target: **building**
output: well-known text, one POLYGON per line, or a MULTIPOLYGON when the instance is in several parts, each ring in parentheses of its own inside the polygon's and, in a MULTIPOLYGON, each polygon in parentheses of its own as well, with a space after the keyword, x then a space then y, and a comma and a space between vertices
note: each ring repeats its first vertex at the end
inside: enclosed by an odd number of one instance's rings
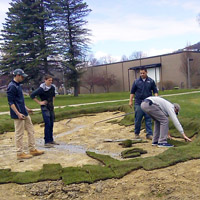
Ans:
POLYGON ((198 88, 200 85, 200 51, 187 50, 182 51, 150 57, 138 59, 107 64, 89 67, 88 66, 81 79, 80 94, 87 93, 120 92, 130 91, 132 84, 139 76, 139 69, 142 67, 146 67, 148 72, 148 76, 155 80, 157 86, 159 90, 163 89, 184 88, 198 88), (103 76, 110 77, 111 75, 115 77, 115 83, 111 86, 107 85, 106 87, 99 86, 95 84, 96 79, 103 76))

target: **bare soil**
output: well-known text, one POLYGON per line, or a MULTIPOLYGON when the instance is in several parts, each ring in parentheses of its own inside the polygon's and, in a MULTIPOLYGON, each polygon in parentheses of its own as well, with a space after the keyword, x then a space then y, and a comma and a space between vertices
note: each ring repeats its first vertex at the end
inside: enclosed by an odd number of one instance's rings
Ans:
MULTIPOLYGON (((172 199, 176 200, 193 199, 195 200, 200 199, 200 159, 178 164, 167 168, 152 171, 138 170, 131 173, 120 179, 111 179, 91 184, 80 184, 67 186, 63 186, 62 181, 48 181, 39 183, 23 185, 11 184, 4 184, 0 185, 0 200, 18 200, 69 199, 76 199, 95 200, 106 199, 135 200, 172 199), (43 193, 39 190, 44 190, 44 184, 49 190, 43 193), (52 190, 52 183, 54 186, 52 190)), ((54 130, 54 139, 61 144, 51 148, 44 148, 43 133, 43 124, 35 125, 36 148, 45 150, 45 154, 22 162, 16 159, 16 152, 13 132, 9 132, 0 136, 1 145, 0 146, 0 169, 10 168, 14 171, 36 170, 41 169, 43 164, 52 163, 60 163, 63 167, 74 166, 81 166, 87 164, 100 164, 96 161, 85 154, 86 150, 94 151, 98 153, 109 155, 117 159, 122 159, 120 153, 125 149, 114 140, 127 139, 134 139, 134 134, 130 132, 133 128, 132 126, 126 127, 104 122, 95 124, 98 121, 123 114, 123 113, 106 112, 95 115, 91 115, 75 118, 71 120, 66 119, 55 123, 54 130), (113 142, 105 142, 109 140, 113 140, 113 142)), ((133 146, 142 148, 149 153, 141 155, 144 157, 156 155, 166 150, 165 148, 151 147, 151 140, 146 143, 136 144, 133 146)), ((24 140, 26 150, 27 148, 27 137, 25 133, 24 140)), ((141 133, 142 139, 146 140, 144 129, 141 133)))

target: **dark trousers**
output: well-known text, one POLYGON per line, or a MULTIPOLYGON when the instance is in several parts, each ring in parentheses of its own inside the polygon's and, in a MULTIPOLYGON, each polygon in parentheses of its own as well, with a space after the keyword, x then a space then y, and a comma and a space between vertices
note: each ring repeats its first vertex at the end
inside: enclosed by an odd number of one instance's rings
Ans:
POLYGON ((55 114, 54 116, 54 111, 44 110, 42 110, 43 119, 45 124, 44 135, 45 144, 48 143, 54 142, 53 141, 53 129, 55 114))
POLYGON ((152 121, 151 117, 142 110, 140 105, 135 104, 134 106, 135 114, 135 134, 139 135, 141 127, 141 123, 144 116, 146 129, 147 135, 146 133, 147 137, 149 135, 153 135, 152 130, 152 121))

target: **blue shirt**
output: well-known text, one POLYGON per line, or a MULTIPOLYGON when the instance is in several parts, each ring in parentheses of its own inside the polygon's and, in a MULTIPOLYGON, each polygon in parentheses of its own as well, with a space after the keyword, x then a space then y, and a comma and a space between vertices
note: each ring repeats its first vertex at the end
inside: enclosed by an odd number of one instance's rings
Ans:
MULTIPOLYGON (((9 83, 7 90, 8 105, 9 103, 10 107, 13 103, 15 105, 18 111, 22 114, 26 116, 28 116, 28 113, 25 106, 24 97, 20 83, 18 83, 13 80, 9 83)), ((18 117, 14 111, 13 111, 11 107, 10 108, 10 112, 11 118, 16 119, 18 119, 18 117)))
POLYGON ((150 96, 152 96, 152 91, 155 95, 155 93, 158 93, 158 91, 155 83, 154 80, 149 77, 148 76, 144 82, 141 77, 134 81, 131 91, 132 92, 130 93, 135 95, 135 104, 140 105, 144 99, 150 96))

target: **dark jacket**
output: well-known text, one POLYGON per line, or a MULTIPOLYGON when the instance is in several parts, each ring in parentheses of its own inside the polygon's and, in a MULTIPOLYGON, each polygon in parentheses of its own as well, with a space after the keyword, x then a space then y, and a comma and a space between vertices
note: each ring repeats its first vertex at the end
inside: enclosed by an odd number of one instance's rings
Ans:
POLYGON ((144 99, 150 96, 152 96, 152 91, 155 95, 155 93, 158 93, 158 91, 155 83, 154 80, 149 77, 148 76, 144 82, 141 77, 134 81, 131 91, 132 92, 130 93, 135 95, 135 104, 140 105, 144 99))
MULTIPOLYGON (((13 103, 15 105, 18 111, 22 114, 26 116, 28 116, 28 113, 25 106, 24 97, 20 83, 18 83, 13 80, 9 83, 7 90, 8 105, 9 103, 10 107, 13 103)), ((10 112, 11 118, 16 119, 18 119, 18 117, 14 111, 13 111, 11 107, 10 108, 10 112)))
POLYGON ((52 111, 54 110, 53 101, 53 97, 55 97, 55 88, 52 84, 50 88, 51 89, 45 89, 45 88, 44 84, 41 84, 39 88, 38 88, 34 91, 33 92, 30 97, 33 99, 37 97, 38 96, 41 100, 42 101, 46 100, 48 102, 47 105, 42 105, 41 107, 42 111, 44 109, 49 109, 47 110, 52 111))

